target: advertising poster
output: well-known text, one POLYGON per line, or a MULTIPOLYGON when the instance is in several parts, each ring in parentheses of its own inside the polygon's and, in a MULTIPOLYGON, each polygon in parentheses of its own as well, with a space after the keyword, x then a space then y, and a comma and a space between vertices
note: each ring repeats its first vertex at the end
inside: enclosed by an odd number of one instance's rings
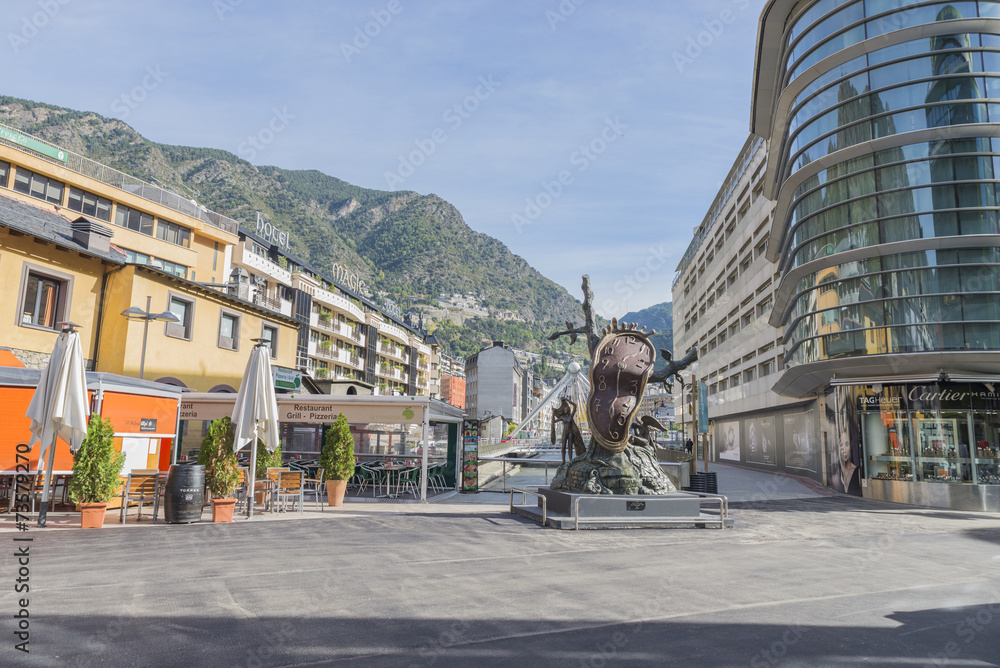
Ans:
POLYGON ((717 443, 719 460, 741 461, 740 444, 740 421, 718 422, 717 443))
POLYGON ((462 445, 461 492, 478 492, 478 458, 479 436, 479 423, 475 420, 465 420, 462 427, 462 445))
POLYGON ((818 471, 819 459, 819 451, 814 434, 815 411, 811 410, 804 412, 791 414, 783 416, 785 461, 786 467, 809 471, 814 473, 818 471))
POLYGON ((747 437, 747 462, 772 466, 776 466, 776 452, 774 418, 769 416, 758 418, 752 418, 746 421, 747 437))

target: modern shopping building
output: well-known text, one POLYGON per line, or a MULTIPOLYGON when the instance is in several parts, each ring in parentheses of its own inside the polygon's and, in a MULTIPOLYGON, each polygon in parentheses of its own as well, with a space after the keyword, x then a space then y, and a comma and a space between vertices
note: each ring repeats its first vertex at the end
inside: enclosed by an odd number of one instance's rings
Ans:
MULTIPOLYGON (((774 268, 773 304, 766 320, 780 335, 783 357, 772 388, 784 401, 805 402, 808 427, 826 453, 823 479, 839 489, 871 498, 968 509, 1000 509, 1000 239, 997 204, 1000 163, 1000 4, 992 2, 809 1, 771 0, 761 16, 754 78, 751 132, 767 141, 763 195, 773 202, 766 258, 774 268)), ((784 438, 777 457, 787 462, 792 445, 784 438)))

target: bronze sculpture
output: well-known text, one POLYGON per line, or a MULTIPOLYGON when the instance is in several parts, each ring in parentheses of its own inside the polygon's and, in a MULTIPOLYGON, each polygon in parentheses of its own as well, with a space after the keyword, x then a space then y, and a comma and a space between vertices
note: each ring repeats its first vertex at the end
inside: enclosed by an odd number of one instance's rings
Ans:
POLYGON ((586 336, 591 357, 590 374, 591 385, 587 403, 587 415, 592 433, 591 442, 584 453, 560 466, 550 486, 555 491, 597 494, 666 494, 677 490, 657 463, 656 446, 650 435, 650 429, 664 429, 652 416, 644 416, 633 425, 646 386, 650 381, 666 384, 668 379, 696 360, 697 350, 692 350, 681 361, 673 362, 666 351, 660 351, 670 363, 666 369, 654 373, 655 349, 649 338, 655 332, 613 319, 610 325, 597 332, 592 309, 593 297, 588 276, 583 276, 585 324, 577 329, 567 322, 567 330, 550 335, 552 340, 567 334, 574 341, 578 335, 586 336))
POLYGON ((555 443, 555 428, 557 422, 563 422, 563 430, 561 440, 561 456, 564 463, 575 456, 580 456, 586 452, 586 448, 581 431, 574 418, 577 411, 576 403, 563 396, 560 406, 552 411, 552 442, 555 443))

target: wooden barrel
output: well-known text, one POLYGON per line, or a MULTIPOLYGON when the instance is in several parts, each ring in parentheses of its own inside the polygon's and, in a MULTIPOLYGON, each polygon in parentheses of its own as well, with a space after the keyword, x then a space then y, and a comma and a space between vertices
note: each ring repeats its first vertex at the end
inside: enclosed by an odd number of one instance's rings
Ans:
POLYGON ((204 504, 205 474, 205 467, 201 465, 176 465, 171 465, 167 478, 164 496, 164 515, 166 523, 191 523, 200 521, 204 504))

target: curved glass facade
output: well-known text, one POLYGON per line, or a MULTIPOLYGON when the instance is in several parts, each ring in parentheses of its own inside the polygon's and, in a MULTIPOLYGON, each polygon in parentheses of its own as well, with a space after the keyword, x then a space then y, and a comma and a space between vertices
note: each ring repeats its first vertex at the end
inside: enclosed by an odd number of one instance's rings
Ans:
POLYGON ((788 22, 783 36, 785 49, 777 64, 786 88, 792 81, 798 90, 785 117, 772 119, 772 142, 778 142, 776 179, 796 188, 786 212, 779 256, 781 274, 794 273, 796 284, 782 304, 786 364, 791 367, 844 358, 936 351, 1000 350, 1000 248, 994 235, 1000 234, 1000 142, 990 136, 1000 133, 1000 35, 969 31, 962 19, 1000 18, 1000 2, 909 2, 905 0, 821 0, 807 6, 788 22), (839 163, 835 158, 842 149, 918 131, 911 141, 887 139, 878 151, 853 150, 839 163), (814 66, 841 51, 877 37, 859 56, 831 59, 829 68, 818 73, 814 66), (866 260, 841 253, 902 242, 866 260), (891 43, 890 33, 921 26, 924 37, 891 43), (921 250, 906 253, 906 243, 919 241, 921 250))

